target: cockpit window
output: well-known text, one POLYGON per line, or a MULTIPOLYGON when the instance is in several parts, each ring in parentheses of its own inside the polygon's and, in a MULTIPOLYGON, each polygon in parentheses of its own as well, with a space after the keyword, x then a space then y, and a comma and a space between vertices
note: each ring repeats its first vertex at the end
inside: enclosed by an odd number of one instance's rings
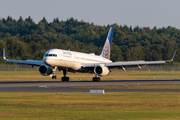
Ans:
POLYGON ((57 54, 45 54, 46 57, 49 56, 57 57, 57 54))
POLYGON ((53 54, 54 57, 57 57, 57 54, 53 54))

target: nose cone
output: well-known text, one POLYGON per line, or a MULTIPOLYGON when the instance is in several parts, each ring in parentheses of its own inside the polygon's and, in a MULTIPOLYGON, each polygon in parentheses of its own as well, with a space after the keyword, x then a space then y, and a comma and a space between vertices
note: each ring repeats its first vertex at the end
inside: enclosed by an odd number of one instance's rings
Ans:
POLYGON ((50 61, 49 57, 43 57, 43 61, 46 65, 50 65, 50 61))
POLYGON ((47 61, 47 57, 44 56, 43 58, 43 62, 46 64, 47 64, 46 59, 47 61))
POLYGON ((57 58, 58 50, 56 49, 50 49, 52 50, 48 50, 45 54, 43 58, 43 62, 47 65, 51 65, 50 66, 54 65, 54 59, 55 61, 58 57, 57 58))

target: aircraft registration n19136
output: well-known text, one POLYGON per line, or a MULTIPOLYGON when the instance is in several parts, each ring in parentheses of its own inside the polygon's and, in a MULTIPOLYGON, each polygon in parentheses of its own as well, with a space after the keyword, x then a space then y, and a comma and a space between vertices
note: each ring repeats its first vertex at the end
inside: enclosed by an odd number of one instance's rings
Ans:
POLYGON ((111 27, 107 36, 101 55, 97 55, 90 53, 90 54, 72 51, 59 49, 51 49, 46 52, 43 58, 43 61, 35 60, 18 60, 6 59, 5 54, 5 49, 3 49, 3 58, 8 62, 12 62, 26 64, 34 66, 39 66, 39 72, 40 74, 45 76, 52 75, 52 79, 56 79, 57 78, 55 74, 57 68, 60 72, 62 69, 63 73, 63 76, 61 80, 64 81, 69 81, 69 77, 66 76, 67 72, 73 72, 73 73, 77 72, 86 73, 91 73, 96 75, 91 79, 94 81, 100 81, 100 77, 108 75, 113 68, 120 68, 124 70, 129 67, 137 67, 141 69, 141 67, 146 65, 153 64, 160 64, 173 61, 177 50, 175 52, 172 58, 173 59, 168 60, 158 61, 137 61, 117 62, 112 62, 110 59, 111 48, 114 28, 112 27, 111 27))

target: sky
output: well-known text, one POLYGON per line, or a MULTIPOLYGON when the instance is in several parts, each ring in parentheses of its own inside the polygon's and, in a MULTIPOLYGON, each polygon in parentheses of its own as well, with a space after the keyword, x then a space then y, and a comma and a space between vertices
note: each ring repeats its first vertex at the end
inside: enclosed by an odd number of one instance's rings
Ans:
POLYGON ((18 20, 21 15, 23 19, 28 18, 30 15, 34 22, 38 23, 44 16, 48 22, 52 22, 54 18, 59 18, 59 20, 66 20, 72 17, 80 21, 82 20, 86 22, 93 23, 96 25, 107 26, 115 23, 119 25, 125 25, 134 27, 138 25, 140 27, 148 27, 152 28, 155 26, 159 28, 171 26, 180 29, 180 0, 0 0, 0 19, 10 16, 14 19, 18 20))

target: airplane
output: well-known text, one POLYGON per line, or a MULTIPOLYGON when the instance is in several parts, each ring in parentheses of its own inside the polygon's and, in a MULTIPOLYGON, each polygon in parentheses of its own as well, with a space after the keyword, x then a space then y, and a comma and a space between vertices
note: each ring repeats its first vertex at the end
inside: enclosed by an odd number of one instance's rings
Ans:
POLYGON ((60 72, 62 69, 63 73, 63 77, 60 79, 63 81, 69 81, 69 77, 66 76, 67 72, 71 72, 76 73, 76 72, 87 73, 91 73, 96 75, 92 79, 92 81, 100 81, 100 77, 108 75, 111 71, 111 69, 116 68, 120 69, 125 70, 130 67, 138 67, 140 70, 142 66, 145 66, 151 64, 160 64, 173 61, 176 54, 177 50, 175 52, 172 58, 173 59, 168 60, 158 61, 137 61, 117 62, 112 62, 110 59, 111 48, 114 28, 112 27, 111 27, 107 36, 101 55, 96 55, 93 53, 88 54, 74 51, 58 49, 51 49, 47 51, 43 57, 43 61, 37 60, 18 60, 6 59, 5 54, 5 47, 3 50, 3 59, 7 61, 8 62, 13 62, 17 63, 26 64, 34 66, 39 66, 39 73, 44 76, 52 75, 52 79, 56 79, 57 78, 55 73, 57 68, 60 72))

